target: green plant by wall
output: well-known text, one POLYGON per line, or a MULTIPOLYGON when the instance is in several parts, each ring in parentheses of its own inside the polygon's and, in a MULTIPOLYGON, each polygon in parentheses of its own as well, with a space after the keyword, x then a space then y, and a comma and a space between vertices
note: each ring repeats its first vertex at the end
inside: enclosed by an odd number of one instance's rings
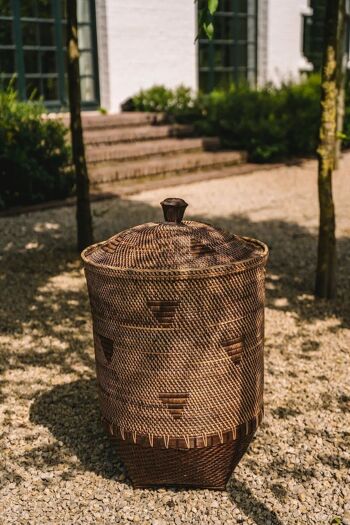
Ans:
POLYGON ((220 137, 223 147, 246 150, 252 162, 270 162, 297 156, 310 156, 315 155, 320 111, 320 80, 318 74, 303 79, 298 83, 285 83, 279 87, 269 86, 259 89, 252 89, 247 85, 232 86, 227 90, 215 90, 208 94, 195 94, 190 90, 182 87, 172 91, 160 86, 141 92, 132 99, 138 111, 163 111, 171 115, 178 122, 186 122, 194 125, 197 134, 220 137), (185 95, 181 98, 179 94, 181 89, 185 95))
POLYGON ((70 170, 70 150, 66 143, 65 136, 67 131, 63 124, 57 120, 48 119, 44 116, 45 108, 40 102, 23 102, 18 100, 17 94, 10 85, 6 90, 0 90, 0 208, 37 203, 49 200, 65 198, 72 192, 74 182, 73 176, 70 170))

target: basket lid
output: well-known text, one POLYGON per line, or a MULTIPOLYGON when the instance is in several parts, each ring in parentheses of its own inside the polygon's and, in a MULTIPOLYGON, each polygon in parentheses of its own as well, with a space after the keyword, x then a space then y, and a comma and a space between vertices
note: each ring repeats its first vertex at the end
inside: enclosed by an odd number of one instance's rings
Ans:
POLYGON ((82 257, 85 263, 103 267, 136 270, 188 270, 197 269, 201 270, 217 266, 225 266, 241 262, 264 258, 267 254, 267 247, 262 242, 232 234, 208 224, 192 221, 182 221, 187 204, 184 200, 176 198, 168 198, 161 203, 164 214, 164 222, 158 223, 152 222, 136 226, 121 232, 103 242, 91 246, 82 252, 82 257))

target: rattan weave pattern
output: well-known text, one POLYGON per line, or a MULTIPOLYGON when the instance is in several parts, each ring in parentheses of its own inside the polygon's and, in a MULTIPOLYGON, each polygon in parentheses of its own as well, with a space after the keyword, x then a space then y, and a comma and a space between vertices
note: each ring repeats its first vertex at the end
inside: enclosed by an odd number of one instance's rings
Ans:
POLYGON ((190 221, 185 221, 180 224, 168 223, 149 223, 126 230, 95 246, 89 251, 88 256, 89 261, 101 265, 120 268, 155 269, 162 269, 209 268, 213 266, 231 264, 236 261, 253 258, 261 253, 261 247, 247 239, 231 234, 207 224, 190 221))
POLYGON ((105 426, 116 440, 120 454, 135 484, 144 484, 158 451, 160 472, 149 478, 146 485, 180 484, 223 487, 223 481, 244 452, 262 418, 263 402, 263 354, 266 247, 262 242, 232 235, 205 224, 187 221, 180 223, 150 223, 132 228, 85 250, 83 256, 92 313, 97 375, 101 410, 105 426), (190 456, 176 455, 182 451, 191 452, 190 456), (215 462, 220 471, 215 479, 215 462))

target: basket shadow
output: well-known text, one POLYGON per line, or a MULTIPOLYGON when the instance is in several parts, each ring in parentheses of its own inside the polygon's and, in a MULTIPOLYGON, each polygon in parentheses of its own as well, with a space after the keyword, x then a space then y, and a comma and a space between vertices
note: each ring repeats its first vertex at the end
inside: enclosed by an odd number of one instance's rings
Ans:
POLYGON ((241 512, 254 521, 255 525, 266 525, 266 523, 271 523, 271 525, 283 525, 275 512, 271 510, 261 501, 260 502, 245 483, 236 479, 234 474, 229 484, 228 491, 231 501, 239 508, 241 512))
POLYGON ((115 449, 105 433, 100 422, 100 417, 96 379, 80 379, 73 382, 59 385, 39 395, 35 400, 30 409, 30 421, 47 428, 57 440, 61 441, 67 449, 77 456, 83 468, 106 478, 117 478, 121 471, 115 449))

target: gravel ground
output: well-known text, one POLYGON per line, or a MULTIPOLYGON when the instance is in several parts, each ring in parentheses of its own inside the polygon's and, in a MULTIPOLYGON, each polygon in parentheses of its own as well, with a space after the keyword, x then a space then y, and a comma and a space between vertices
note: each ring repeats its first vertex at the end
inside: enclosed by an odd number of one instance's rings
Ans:
POLYGON ((308 162, 303 167, 293 166, 139 194, 128 199, 103 201, 94 205, 95 236, 98 241, 125 227, 160 217, 158 202, 166 196, 181 196, 190 203, 187 216, 211 221, 235 232, 260 238, 269 244, 271 251, 267 281, 266 336, 266 419, 249 450, 237 468, 225 492, 165 490, 133 490, 112 446, 100 428, 95 384, 90 314, 80 261, 74 249, 74 209, 64 208, 0 220, 1 276, 0 401, 1 464, 0 471, 0 524, 133 524, 254 524, 261 525, 322 524, 350 523, 350 446, 350 383, 349 379, 350 307, 350 212, 350 158, 347 154, 335 179, 339 260, 339 296, 332 304, 313 300, 313 293, 317 224, 316 163, 308 162))

